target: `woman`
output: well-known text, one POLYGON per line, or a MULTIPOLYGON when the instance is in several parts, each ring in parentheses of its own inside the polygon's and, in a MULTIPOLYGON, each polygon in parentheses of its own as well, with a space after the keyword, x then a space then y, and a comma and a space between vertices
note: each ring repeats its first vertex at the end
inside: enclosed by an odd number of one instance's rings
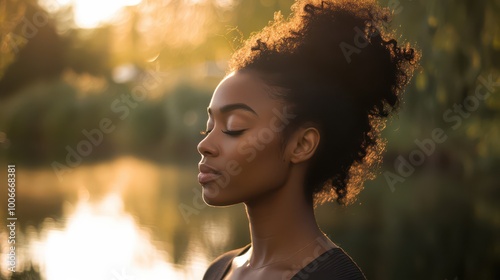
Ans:
POLYGON ((222 206, 245 203, 250 226, 251 244, 243 248, 229 252, 216 259, 207 270, 204 279, 365 279, 364 275, 352 259, 340 248, 323 234, 315 221, 314 205, 334 200, 342 204, 350 203, 359 192, 365 179, 373 177, 373 169, 380 161, 384 143, 378 138, 386 117, 397 108, 403 88, 408 82, 418 60, 418 55, 410 46, 400 47, 383 28, 388 21, 389 12, 370 1, 324 1, 318 4, 300 0, 292 6, 291 17, 285 20, 277 13, 273 22, 249 39, 233 56, 230 62, 230 72, 217 87, 208 108, 209 117, 205 137, 197 147, 201 155, 199 181, 202 186, 204 200, 209 205, 222 206))

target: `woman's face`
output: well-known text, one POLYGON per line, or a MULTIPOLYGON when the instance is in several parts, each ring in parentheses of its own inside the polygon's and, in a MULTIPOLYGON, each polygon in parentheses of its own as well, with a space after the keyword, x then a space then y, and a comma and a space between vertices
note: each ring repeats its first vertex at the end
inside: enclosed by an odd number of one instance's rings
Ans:
POLYGON ((221 81, 214 93, 208 108, 207 134, 198 146, 198 150, 202 157, 199 166, 200 171, 198 178, 203 190, 203 198, 207 204, 219 206, 253 201, 277 190, 284 185, 289 174, 289 162, 287 158, 287 147, 282 145, 282 132, 294 117, 289 111, 283 102, 270 96, 269 92, 271 88, 267 86, 252 73, 242 72, 233 72, 221 81))

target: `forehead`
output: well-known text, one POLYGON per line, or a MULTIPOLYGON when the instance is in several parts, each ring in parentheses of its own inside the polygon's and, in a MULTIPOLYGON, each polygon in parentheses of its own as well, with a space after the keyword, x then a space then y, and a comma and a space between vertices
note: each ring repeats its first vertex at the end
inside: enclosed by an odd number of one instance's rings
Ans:
POLYGON ((283 106, 280 100, 271 97, 270 92, 272 89, 261 80, 251 73, 235 71, 231 73, 222 80, 214 91, 209 107, 212 112, 216 111, 220 108, 230 104, 242 103, 247 105, 257 112, 258 115, 264 115, 268 112, 271 112, 273 108, 279 109, 283 106))

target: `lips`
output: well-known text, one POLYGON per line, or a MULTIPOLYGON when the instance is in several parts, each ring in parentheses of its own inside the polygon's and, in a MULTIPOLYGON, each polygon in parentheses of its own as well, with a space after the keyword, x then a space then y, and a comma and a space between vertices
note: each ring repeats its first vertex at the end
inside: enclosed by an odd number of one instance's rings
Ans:
POLYGON ((214 168, 206 164, 199 164, 199 169, 200 173, 198 175, 198 180, 201 185, 203 185, 211 182, 215 180, 221 176, 220 172, 214 168))

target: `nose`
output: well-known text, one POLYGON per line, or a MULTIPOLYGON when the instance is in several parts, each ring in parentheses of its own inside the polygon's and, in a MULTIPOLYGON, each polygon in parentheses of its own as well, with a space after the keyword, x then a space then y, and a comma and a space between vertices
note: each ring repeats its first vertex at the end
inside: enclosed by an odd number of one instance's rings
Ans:
POLYGON ((214 157, 218 155, 218 149, 217 147, 213 142, 212 136, 211 138, 209 134, 204 139, 200 141, 197 147, 198 152, 203 156, 207 157, 209 156, 214 157))

